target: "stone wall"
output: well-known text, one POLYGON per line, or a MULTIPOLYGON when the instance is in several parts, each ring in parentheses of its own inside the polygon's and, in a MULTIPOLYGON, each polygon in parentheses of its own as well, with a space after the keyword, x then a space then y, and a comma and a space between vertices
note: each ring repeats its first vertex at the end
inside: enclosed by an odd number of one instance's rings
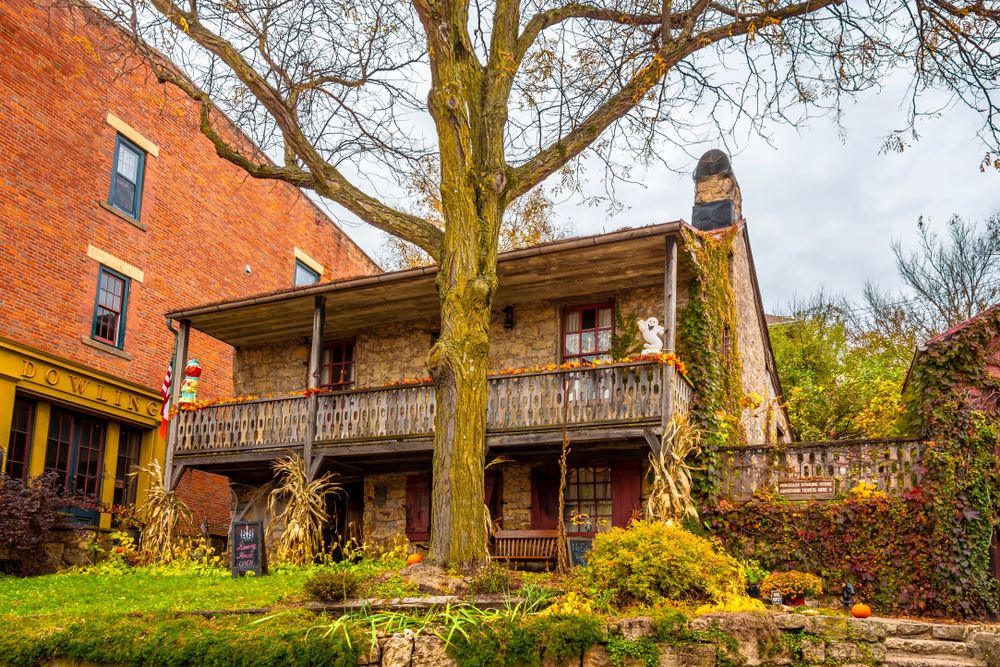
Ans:
POLYGON ((503 503, 502 525, 505 530, 531 530, 531 489, 530 466, 519 465, 502 468, 503 503))
MULTIPOLYGON (((352 334, 356 341, 356 386, 372 386, 412 378, 427 378, 426 357, 440 326, 436 317, 385 326, 360 328, 352 334)), ((500 311, 506 304, 495 303, 490 325, 491 344, 489 368, 494 372, 507 368, 520 368, 561 362, 561 314, 565 303, 561 301, 539 301, 514 305, 514 329, 504 329, 504 314, 500 311)), ((234 354, 233 367, 234 394, 261 397, 286 394, 306 388, 308 368, 309 339, 297 339, 281 343, 238 348, 234 354)), ((653 316, 663 320, 663 288, 658 286, 625 290, 591 297, 578 303, 617 301, 624 316, 634 312, 641 318, 653 316)), ((688 284, 681 280, 678 286, 678 308, 687 304, 688 284)), ((637 328, 635 341, 642 343, 637 328)))
POLYGON ((364 479, 364 509, 363 528, 366 542, 372 542, 390 550, 397 536, 406 534, 406 475, 400 474, 371 475, 364 479))
MULTIPOLYGON (((697 617, 688 623, 698 639, 692 643, 657 644, 659 667, 709 667, 773 665, 777 666, 834 665, 849 667, 1000 667, 1000 635, 996 626, 937 625, 898 619, 860 619, 789 614, 717 614, 697 617)), ((444 640, 431 633, 415 634, 412 629, 368 641, 358 664, 374 667, 459 667, 449 655, 444 640)), ((606 641, 563 663, 566 667, 613 667, 609 645, 625 641, 647 640, 655 634, 650 617, 632 617, 607 627, 606 641)), ((625 657, 618 667, 644 667, 644 662, 636 658, 625 657)), ((552 657, 543 656, 543 667, 557 667, 552 657)))
MULTIPOLYGON (((70 567, 90 564, 95 562, 99 562, 107 557, 107 553, 112 547, 111 531, 98 531, 98 541, 101 548, 105 552, 99 552, 95 555, 87 549, 88 542, 95 536, 95 529, 88 529, 78 533, 71 529, 54 529, 49 532, 46 541, 41 545, 44 552, 44 558, 40 565, 40 573, 45 574, 51 574, 70 567)), ((13 554, 0 548, 0 561, 17 561, 13 554)))
POLYGON ((731 279, 737 300, 737 338, 742 369, 741 376, 742 391, 747 395, 755 394, 761 399, 759 405, 744 409, 740 419, 747 442, 753 444, 768 444, 791 441, 791 435, 783 411, 776 406, 780 403, 771 372, 771 366, 766 354, 766 341, 761 330, 757 301, 752 279, 748 250, 744 234, 737 234, 733 243, 731 279))
POLYGON ((272 395, 283 395, 293 391, 300 391, 306 388, 310 348, 309 339, 296 339, 280 343, 236 348, 233 358, 233 390, 235 396, 249 396, 266 397, 272 395))

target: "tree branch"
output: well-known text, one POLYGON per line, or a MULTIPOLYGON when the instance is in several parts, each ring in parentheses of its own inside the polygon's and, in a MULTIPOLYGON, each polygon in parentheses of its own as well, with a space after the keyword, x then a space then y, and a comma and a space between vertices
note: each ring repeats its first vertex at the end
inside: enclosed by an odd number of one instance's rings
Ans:
MULTIPOLYGON (((588 147, 611 125, 623 117, 641 101, 649 90, 661 80, 667 72, 689 55, 716 42, 746 34, 753 30, 794 17, 811 14, 829 5, 838 4, 844 0, 809 0, 785 8, 747 16, 741 20, 722 25, 692 36, 682 35, 673 41, 665 41, 648 63, 637 71, 621 89, 562 138, 558 140, 515 169, 509 198, 514 199, 530 190, 577 156, 588 147)), ((695 8, 684 16, 685 34, 689 31, 697 15, 708 8, 708 0, 701 0, 695 8)), ((656 23, 663 19, 657 14, 656 23)), ((681 15, 675 15, 673 19, 679 19, 681 15)))
POLYGON ((419 246, 435 259, 439 257, 443 239, 442 231, 425 220, 396 210, 369 196, 349 182, 338 170, 322 158, 300 128, 293 111, 281 97, 229 42, 204 27, 193 14, 187 14, 170 0, 151 0, 154 7, 173 24, 204 48, 223 60, 271 114, 284 137, 289 151, 300 159, 308 167, 308 171, 289 166, 284 167, 256 164, 231 149, 211 127, 207 117, 212 104, 204 92, 178 76, 166 76, 160 67, 162 77, 182 90, 202 106, 202 131, 215 145, 217 154, 244 169, 257 178, 274 178, 309 188, 341 205, 372 226, 419 246), (307 174, 312 182, 305 182, 307 174))

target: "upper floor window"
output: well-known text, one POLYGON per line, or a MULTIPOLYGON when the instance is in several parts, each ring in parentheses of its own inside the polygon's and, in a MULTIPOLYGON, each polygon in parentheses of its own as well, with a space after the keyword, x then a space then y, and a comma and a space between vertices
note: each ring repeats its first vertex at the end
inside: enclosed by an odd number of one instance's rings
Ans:
POLYGON ((614 303, 605 303, 594 305, 575 307, 569 307, 564 310, 563 325, 564 346, 563 353, 564 361, 579 361, 610 360, 611 340, 614 328, 614 303))
POLYGON ((108 203, 138 221, 140 215, 140 209, 145 156, 145 152, 126 139, 119 135, 116 141, 113 169, 108 203))
POLYGON ((295 260, 294 283, 295 286, 301 286, 313 284, 318 282, 320 277, 318 272, 314 270, 301 261, 297 259, 295 260))
POLYGON ((99 270, 98 287, 93 320, 92 335, 93 339, 121 349, 124 345, 125 325, 129 287, 129 279, 122 275, 101 265, 99 270))
POLYGON ((343 390, 350 389, 355 383, 355 344, 353 340, 331 343, 324 346, 321 357, 320 374, 320 387, 327 390, 343 390))

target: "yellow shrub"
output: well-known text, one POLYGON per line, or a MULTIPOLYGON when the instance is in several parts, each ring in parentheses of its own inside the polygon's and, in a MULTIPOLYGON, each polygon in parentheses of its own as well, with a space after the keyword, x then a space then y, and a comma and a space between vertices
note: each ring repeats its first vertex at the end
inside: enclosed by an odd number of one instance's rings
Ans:
POLYGON ((695 614, 699 615, 722 612, 766 612, 766 607, 761 601, 747 596, 743 596, 730 600, 723 604, 707 605, 702 605, 695 610, 695 614))

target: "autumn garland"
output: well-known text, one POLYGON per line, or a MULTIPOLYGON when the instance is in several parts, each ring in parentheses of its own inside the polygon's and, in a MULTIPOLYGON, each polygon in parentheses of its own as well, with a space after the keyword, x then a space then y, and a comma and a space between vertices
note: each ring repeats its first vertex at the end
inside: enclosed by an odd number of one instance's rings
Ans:
MULTIPOLYGON (((615 360, 598 360, 591 362, 567 362, 560 365, 554 364, 513 369, 507 368, 495 373, 489 373, 490 377, 494 377, 560 370, 571 370, 583 368, 594 368, 615 364, 633 363, 639 361, 654 361, 659 364, 672 365, 686 380, 688 376, 686 367, 676 355, 668 353, 655 356, 638 356, 615 360)), ((180 411, 191 412, 217 405, 224 405, 259 400, 258 396, 246 395, 248 396, 220 398, 181 403, 170 408, 167 419, 174 418, 180 411)), ((333 393, 329 390, 317 389, 307 389, 299 391, 293 391, 281 396, 267 395, 268 399, 298 396, 308 397, 314 394, 333 393)), ((380 387, 388 387, 431 383, 432 379, 411 378, 398 381, 383 383, 380 387)), ((345 391, 357 391, 375 388, 373 386, 351 388, 345 391)))

